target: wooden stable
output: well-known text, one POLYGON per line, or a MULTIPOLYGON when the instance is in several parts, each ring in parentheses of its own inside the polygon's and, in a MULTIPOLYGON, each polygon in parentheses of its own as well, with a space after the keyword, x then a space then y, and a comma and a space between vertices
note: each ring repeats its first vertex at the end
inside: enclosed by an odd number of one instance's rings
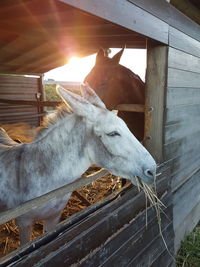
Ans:
MULTIPOLYGON (((162 217, 162 232, 166 242, 167 248, 160 235, 154 208, 148 208, 145 213, 145 198, 142 192, 138 193, 136 187, 129 187, 103 201, 92 206, 58 225, 54 232, 46 234, 30 244, 9 255, 0 261, 3 266, 53 266, 57 265, 77 266, 176 266, 173 257, 186 233, 190 232, 200 219, 200 159, 199 155, 200 113, 200 82, 200 26, 188 18, 167 2, 163 0, 92 0, 74 0, 51 0, 43 1, 33 0, 21 1, 17 0, 14 5, 12 1, 3 1, 0 10, 0 21, 3 26, 0 31, 4 45, 0 45, 0 54, 2 58, 0 65, 0 72, 5 75, 10 74, 34 74, 40 77, 45 72, 66 63, 67 58, 73 55, 85 56, 97 51, 100 46, 105 48, 126 46, 132 48, 147 48, 146 95, 145 106, 119 106, 118 109, 129 109, 145 113, 145 145, 159 163, 157 189, 160 197, 166 207, 164 212, 168 215, 162 217), (148 220, 148 227, 146 227, 146 215, 148 220)), ((42 96, 39 100, 2 97, 0 88, 0 101, 6 105, 11 105, 13 100, 17 105, 41 107, 48 104, 43 101, 42 96)), ((47 195, 46 198, 31 201, 18 208, 17 214, 23 214, 26 210, 48 200, 47 195)), ((2 214, 1 223, 16 216, 16 210, 2 214)), ((70 185, 52 193, 51 197, 63 194, 69 190, 70 185)))

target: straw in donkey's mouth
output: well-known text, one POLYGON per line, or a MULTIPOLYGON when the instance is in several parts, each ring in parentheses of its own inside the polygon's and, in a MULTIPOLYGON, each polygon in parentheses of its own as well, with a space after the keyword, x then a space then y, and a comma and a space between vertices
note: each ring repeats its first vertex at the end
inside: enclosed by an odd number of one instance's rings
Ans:
POLYGON ((160 235, 167 250, 169 254, 172 258, 174 258, 170 251, 169 250, 163 235, 162 233, 161 220, 161 212, 165 214, 167 216, 163 210, 163 208, 167 208, 166 207, 158 197, 157 195, 156 188, 156 184, 154 180, 154 187, 149 185, 148 185, 142 181, 139 177, 134 177, 136 178, 137 186, 139 191, 143 190, 144 194, 145 194, 146 204, 146 228, 148 223, 147 220, 147 210, 148 200, 150 204, 150 205, 154 207, 156 212, 157 222, 158 220, 159 231, 160 235))

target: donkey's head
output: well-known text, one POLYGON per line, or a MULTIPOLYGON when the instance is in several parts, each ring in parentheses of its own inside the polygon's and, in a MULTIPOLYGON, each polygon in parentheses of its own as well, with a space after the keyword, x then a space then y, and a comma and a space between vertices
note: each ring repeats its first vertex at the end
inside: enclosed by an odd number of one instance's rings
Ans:
POLYGON ((156 163, 149 153, 134 136, 130 131, 122 119, 118 117, 113 113, 107 110, 104 104, 92 89, 86 85, 82 85, 82 93, 83 97, 80 96, 67 91, 60 87, 57 90, 64 100, 66 102, 71 106, 75 114, 82 117, 85 121, 88 135, 88 146, 87 153, 92 163, 95 163, 111 172, 112 174, 129 179, 135 184, 136 184, 135 176, 139 176, 143 181, 149 184, 154 181, 156 169, 156 163))

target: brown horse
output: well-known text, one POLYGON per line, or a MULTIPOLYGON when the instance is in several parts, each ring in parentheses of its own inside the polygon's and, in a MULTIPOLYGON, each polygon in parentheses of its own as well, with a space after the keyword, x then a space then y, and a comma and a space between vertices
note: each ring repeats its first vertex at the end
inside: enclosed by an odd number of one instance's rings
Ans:
MULTIPOLYGON (((109 110, 113 110, 119 104, 144 104, 145 98, 145 87, 144 83, 139 76, 134 73, 129 69, 119 64, 120 59, 124 49, 120 50, 117 54, 110 58, 104 55, 104 50, 100 49, 97 54, 96 58, 96 62, 94 67, 86 77, 84 81, 89 83, 89 84, 96 92, 103 101, 109 110)), ((140 142, 144 136, 144 113, 119 111, 118 116, 122 118, 126 123, 131 131, 136 137, 140 142)))

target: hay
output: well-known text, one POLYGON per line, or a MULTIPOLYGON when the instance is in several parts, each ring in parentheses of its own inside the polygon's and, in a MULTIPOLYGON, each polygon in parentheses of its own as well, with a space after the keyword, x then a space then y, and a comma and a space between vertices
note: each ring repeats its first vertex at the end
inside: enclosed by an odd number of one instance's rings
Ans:
POLYGON ((167 208, 166 207, 158 197, 157 194, 156 185, 155 180, 153 186, 145 184, 140 178, 136 177, 134 178, 136 178, 138 190, 141 191, 141 190, 144 192, 146 201, 146 228, 148 225, 147 216, 147 212, 148 202, 149 200, 150 206, 151 206, 155 208, 156 215, 159 229, 159 233, 161 237, 167 251, 171 257, 175 260, 174 256, 171 253, 168 247, 164 237, 162 233, 162 228, 161 213, 164 213, 166 217, 167 216, 163 209, 163 208, 167 208))

